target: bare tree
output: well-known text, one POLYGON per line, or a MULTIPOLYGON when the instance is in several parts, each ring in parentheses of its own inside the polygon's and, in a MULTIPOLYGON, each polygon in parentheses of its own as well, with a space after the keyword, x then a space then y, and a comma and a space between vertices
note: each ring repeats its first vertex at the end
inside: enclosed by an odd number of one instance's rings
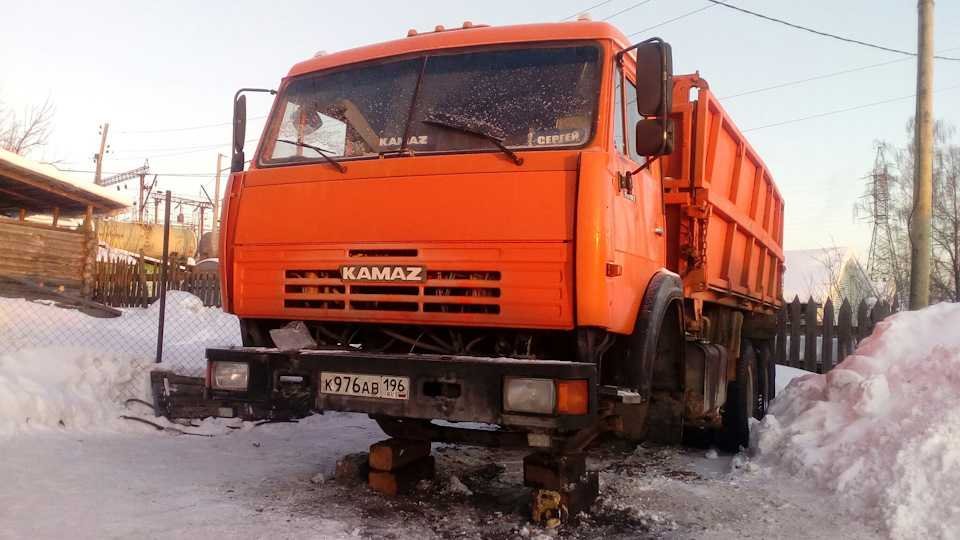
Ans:
POLYGON ((48 96, 42 106, 30 106, 21 115, 8 108, 0 100, 0 148, 24 156, 47 145, 53 128, 54 107, 48 96))
POLYGON ((932 251, 938 256, 931 259, 931 299, 938 298, 947 301, 960 301, 960 260, 957 255, 960 248, 960 184, 960 146, 951 146, 935 154, 935 178, 933 184, 932 227, 931 235, 932 251))
MULTIPOLYGON (((873 182, 868 186, 864 200, 856 209, 858 214, 862 212, 877 225, 885 221, 890 231, 889 235, 874 235, 874 241, 883 243, 881 250, 871 245, 871 254, 876 258, 868 261, 872 279, 896 284, 896 294, 900 305, 907 305, 909 294, 910 249, 909 226, 913 206, 914 148, 912 144, 903 149, 897 149, 889 143, 883 142, 881 155, 892 156, 892 160, 875 168, 873 182), (878 210, 877 200, 884 200, 883 210, 878 210), (878 183, 878 176, 884 175, 883 181, 878 183)), ((953 144, 954 127, 940 122, 934 122, 933 179, 930 296, 931 303, 942 301, 960 301, 960 260, 957 255, 960 248, 960 146, 953 144)), ((907 125, 908 136, 912 141, 915 124, 912 118, 907 125)))

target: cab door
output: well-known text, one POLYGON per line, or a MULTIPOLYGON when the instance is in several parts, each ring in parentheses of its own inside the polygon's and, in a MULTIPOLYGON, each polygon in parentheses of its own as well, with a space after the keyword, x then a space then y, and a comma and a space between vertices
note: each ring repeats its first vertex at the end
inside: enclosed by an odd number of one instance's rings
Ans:
POLYGON ((665 247, 663 207, 663 195, 658 159, 641 169, 647 160, 646 156, 637 156, 633 140, 635 125, 641 118, 636 107, 636 88, 632 78, 632 66, 626 65, 624 69, 618 66, 614 75, 614 113, 615 119, 614 144, 617 154, 617 164, 616 195, 614 199, 614 247, 616 262, 621 267, 622 275, 615 280, 614 311, 615 319, 628 320, 635 317, 646 285, 655 273, 664 266, 665 247))

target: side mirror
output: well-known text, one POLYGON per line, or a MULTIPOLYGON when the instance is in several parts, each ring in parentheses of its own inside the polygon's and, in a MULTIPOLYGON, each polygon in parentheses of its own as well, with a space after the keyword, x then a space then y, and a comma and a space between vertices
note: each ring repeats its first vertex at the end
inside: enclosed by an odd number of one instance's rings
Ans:
POLYGON ((245 163, 245 159, 243 150, 244 146, 246 118, 247 114, 246 103, 246 96, 242 95, 243 92, 261 92, 275 95, 278 91, 270 89, 242 88, 236 92, 234 100, 233 135, 231 169, 231 173, 242 172, 245 163))
POLYGON ((670 45, 659 38, 652 38, 635 46, 637 58, 636 64, 637 98, 638 112, 644 117, 666 117, 672 109, 672 50, 670 45))
POLYGON ((671 119, 666 119, 666 126, 665 130, 661 119, 645 119, 638 121, 636 127, 635 139, 637 154, 643 156, 658 156, 671 154, 674 148, 674 121, 671 119))
POLYGON ((231 164, 231 173, 242 172, 245 159, 243 150, 244 146, 246 117, 246 95, 238 95, 235 99, 233 125, 233 154, 231 164))

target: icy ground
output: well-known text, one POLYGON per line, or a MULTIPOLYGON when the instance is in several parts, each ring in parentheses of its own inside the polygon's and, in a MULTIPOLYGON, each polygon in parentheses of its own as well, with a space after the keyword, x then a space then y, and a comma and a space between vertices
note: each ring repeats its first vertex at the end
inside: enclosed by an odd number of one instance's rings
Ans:
MULTIPOLYGON (((312 416, 297 423, 266 424, 210 419, 179 426, 153 417, 148 407, 122 397, 146 389, 143 381, 150 358, 83 347, 59 339, 55 329, 65 325, 102 333, 106 324, 117 341, 150 340, 142 331, 123 331, 122 321, 148 317, 148 310, 127 310, 122 318, 103 321, 51 306, 0 298, 0 538, 459 538, 584 539, 611 538, 960 538, 960 332, 960 305, 939 305, 920 312, 894 315, 832 374, 799 376, 777 399, 769 417, 754 426, 752 448, 734 457, 711 451, 605 441, 589 449, 588 467, 600 472, 601 497, 578 526, 541 530, 528 521, 528 492, 521 483, 522 453, 434 444, 438 475, 403 497, 385 498, 360 485, 341 485, 332 480, 335 461, 385 437, 365 416, 336 413, 312 416), (120 416, 143 417, 168 428, 162 431, 120 416), (37 324, 49 326, 46 340, 37 324)), ((199 309, 190 295, 174 295, 168 302, 168 316, 194 319, 199 356, 214 327, 223 329, 223 342, 235 341, 235 326, 223 322, 216 310, 199 309)), ((177 346, 186 351, 191 337, 179 334, 177 346)), ((797 373, 780 368, 780 385, 797 373)))

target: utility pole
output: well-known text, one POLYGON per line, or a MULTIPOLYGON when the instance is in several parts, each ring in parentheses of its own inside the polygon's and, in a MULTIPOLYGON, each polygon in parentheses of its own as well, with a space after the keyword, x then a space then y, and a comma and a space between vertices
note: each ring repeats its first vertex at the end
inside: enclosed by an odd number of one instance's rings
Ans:
POLYGON ((934 0, 918 0, 918 55, 917 100, 915 122, 915 160, 914 183, 914 204, 909 225, 909 234, 911 242, 911 271, 910 310, 916 310, 929 306, 931 250, 932 177, 933 115, 932 91, 933 79, 933 38, 934 0))
POLYGON ((220 191, 221 169, 221 160, 223 156, 222 154, 218 154, 216 177, 215 187, 213 215, 212 232, 213 254, 214 257, 219 257, 219 213, 220 191))
POLYGON ((143 223, 143 207, 144 203, 145 181, 145 176, 148 170, 145 170, 140 173, 139 178, 139 197, 138 210, 139 214, 138 217, 138 223, 143 223))
POLYGON ((95 179, 94 181, 96 185, 101 185, 101 179, 102 163, 105 152, 106 142, 109 125, 110 124, 106 123, 102 127, 102 139, 99 153, 95 155, 96 167, 95 179))

